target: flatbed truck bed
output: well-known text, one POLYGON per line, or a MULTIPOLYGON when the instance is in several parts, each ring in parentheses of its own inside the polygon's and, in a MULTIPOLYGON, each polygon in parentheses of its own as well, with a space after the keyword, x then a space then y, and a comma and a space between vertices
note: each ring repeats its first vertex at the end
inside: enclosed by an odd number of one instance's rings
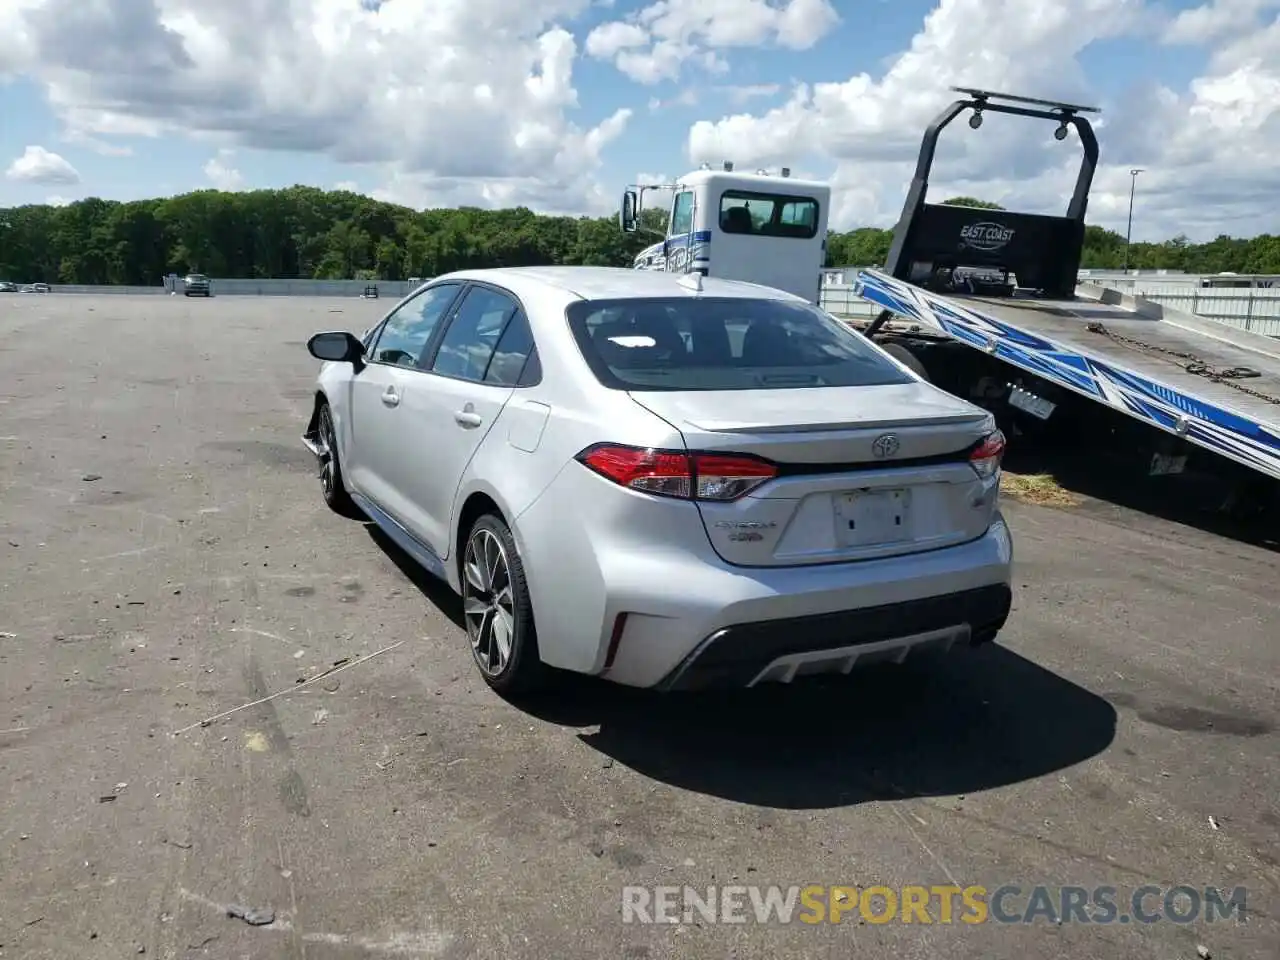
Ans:
POLYGON ((854 288, 865 300, 927 331, 943 334, 1048 383, 1079 394, 1280 480, 1280 341, 1089 285, 1074 299, 937 294, 874 270, 862 270, 854 288))
MULTIPOLYGON (((1243 465, 1248 481, 1265 480, 1279 511, 1280 507, 1280 342, 1078 281, 1090 189, 1099 158, 1098 142, 1087 116, 1094 108, 967 88, 953 88, 964 95, 941 112, 925 130, 914 175, 882 269, 860 270, 855 282, 856 293, 882 310, 865 332, 874 338, 898 333, 884 328, 894 317, 984 353, 991 361, 976 363, 977 379, 970 383, 960 361, 942 372, 981 402, 1003 406, 1017 425, 1028 419, 1042 423, 1094 424, 1092 401, 1156 429, 1157 433, 1129 436, 1136 448, 1154 446, 1149 472, 1179 472, 1190 444, 1243 465), (958 204, 928 202, 929 178, 940 132, 963 113, 970 113, 969 128, 979 129, 987 112, 1056 123, 1054 138, 1064 143, 1074 129, 1083 152, 1076 183, 1064 216, 1036 214, 958 204)), ((898 336, 907 353, 913 353, 910 333, 898 336)), ((922 337, 915 345, 932 350, 922 337)))

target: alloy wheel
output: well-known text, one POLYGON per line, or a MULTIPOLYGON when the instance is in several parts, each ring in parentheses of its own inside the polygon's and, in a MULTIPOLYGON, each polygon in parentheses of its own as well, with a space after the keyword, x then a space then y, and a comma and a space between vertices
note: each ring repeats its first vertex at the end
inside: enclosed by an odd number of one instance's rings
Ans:
POLYGON ((317 451, 318 471, 323 491, 326 497, 332 496, 335 482, 335 450, 336 446, 331 416, 327 408, 321 410, 317 438, 317 451))
POLYGON ((463 563, 464 583, 463 604, 467 630, 477 664, 487 675, 496 676, 505 669, 512 655, 515 627, 515 608, 511 582, 509 562, 504 548, 498 537, 488 529, 476 529, 469 539, 463 563))

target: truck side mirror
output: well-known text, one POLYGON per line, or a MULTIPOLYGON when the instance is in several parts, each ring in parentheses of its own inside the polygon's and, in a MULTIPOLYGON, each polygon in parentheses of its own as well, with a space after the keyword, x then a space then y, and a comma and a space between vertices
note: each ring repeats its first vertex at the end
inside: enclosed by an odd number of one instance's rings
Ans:
POLYGON ((623 194, 619 214, 619 224, 622 231, 628 233, 635 233, 638 228, 638 201, 636 191, 627 189, 623 194))

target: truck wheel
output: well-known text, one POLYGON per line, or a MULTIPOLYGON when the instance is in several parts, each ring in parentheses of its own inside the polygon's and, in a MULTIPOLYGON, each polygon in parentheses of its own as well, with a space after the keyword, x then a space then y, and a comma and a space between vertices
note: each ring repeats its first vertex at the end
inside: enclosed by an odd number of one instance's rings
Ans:
POLYGON ((927 371, 922 363, 914 353, 900 343, 891 342, 889 343, 881 344, 881 348, 887 353, 910 369, 926 382, 931 382, 927 371))

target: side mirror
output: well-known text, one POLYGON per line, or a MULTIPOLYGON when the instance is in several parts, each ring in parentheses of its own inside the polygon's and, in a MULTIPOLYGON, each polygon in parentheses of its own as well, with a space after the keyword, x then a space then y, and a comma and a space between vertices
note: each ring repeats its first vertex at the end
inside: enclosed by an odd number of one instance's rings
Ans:
POLYGON ((636 232, 638 228, 638 200, 636 190, 627 190, 623 192, 619 215, 619 222, 621 230, 628 233, 636 232))
POLYGON ((312 356, 323 361, 361 363, 364 349, 362 342, 348 332, 325 332, 313 335, 307 342, 307 349, 312 356))

